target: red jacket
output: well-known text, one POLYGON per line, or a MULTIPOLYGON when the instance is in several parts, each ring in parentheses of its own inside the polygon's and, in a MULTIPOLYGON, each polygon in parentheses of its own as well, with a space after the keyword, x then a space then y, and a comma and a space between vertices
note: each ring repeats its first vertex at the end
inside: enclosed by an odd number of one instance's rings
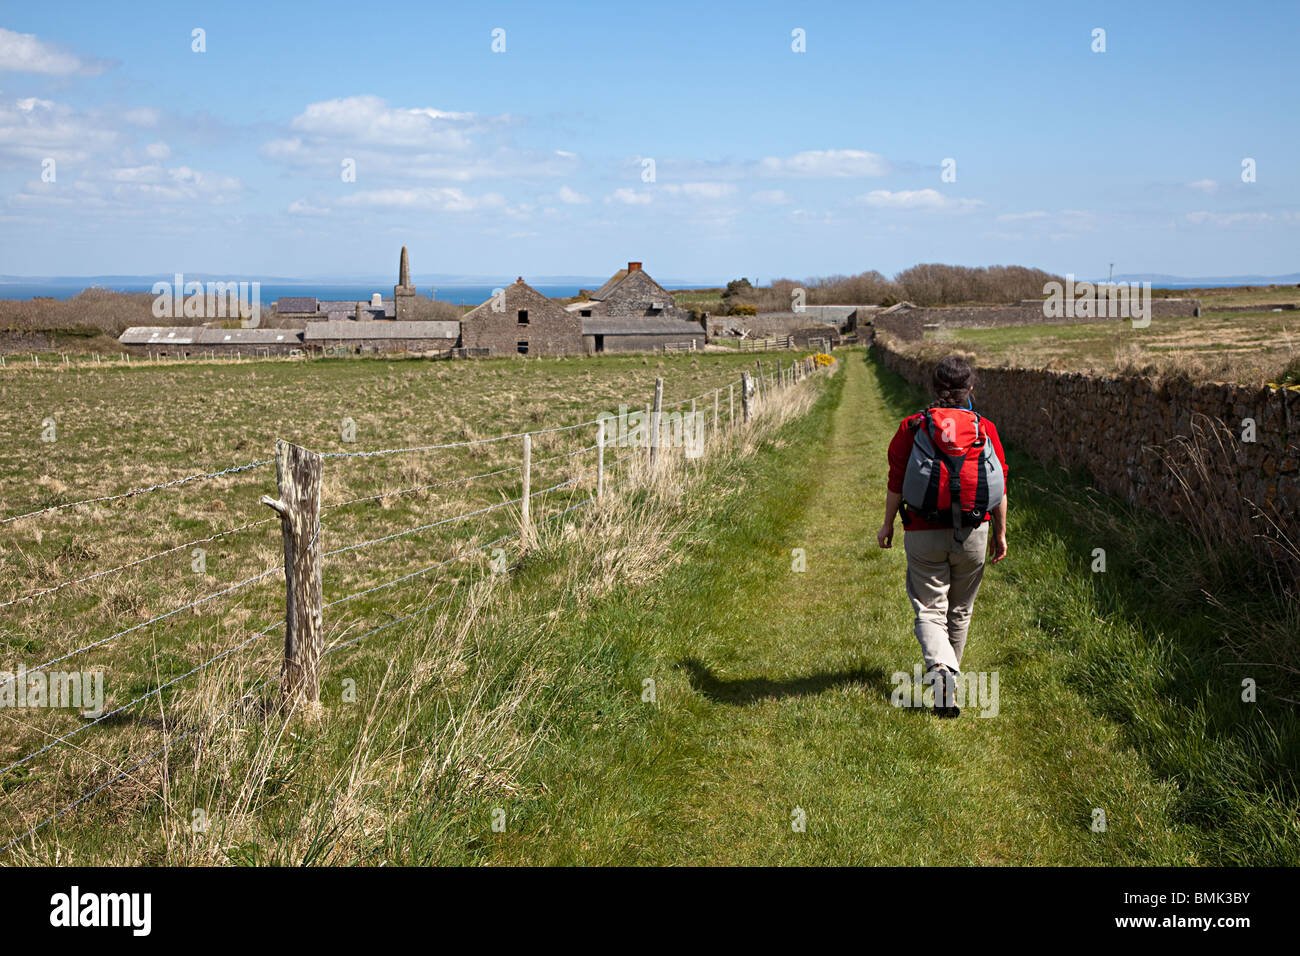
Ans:
MULTIPOLYGON (((923 411, 904 418, 888 449, 889 472, 887 487, 890 492, 901 494, 905 470, 911 454, 917 428, 923 420, 923 411)), ((990 419, 981 416, 981 421, 1003 470, 1004 476, 1009 480, 1009 472, 1004 453, 996 427, 990 419)), ((914 513, 909 512, 908 521, 904 526, 905 531, 943 529, 950 526, 926 521, 914 513)))

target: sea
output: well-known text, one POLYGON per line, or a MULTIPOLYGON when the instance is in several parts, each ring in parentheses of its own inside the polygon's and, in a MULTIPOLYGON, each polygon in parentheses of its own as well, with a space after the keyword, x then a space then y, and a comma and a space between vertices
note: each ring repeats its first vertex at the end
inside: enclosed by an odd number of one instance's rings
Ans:
MULTIPOLYGON (((110 281, 90 280, 82 284, 55 282, 0 281, 0 299, 30 299, 36 297, 71 298, 90 285, 119 292, 140 292, 151 293, 155 280, 110 281)), ((320 300, 368 301, 373 293, 378 292, 386 298, 392 297, 393 286, 348 284, 344 285, 320 285, 263 283, 260 288, 261 303, 270 303, 281 297, 300 296, 314 296, 320 300)), ((417 292, 427 297, 432 291, 436 299, 460 305, 477 305, 489 300, 501 285, 460 285, 434 286, 425 284, 415 286, 417 292)), ((537 291, 551 298, 575 297, 581 288, 592 287, 575 285, 536 285, 537 291)))

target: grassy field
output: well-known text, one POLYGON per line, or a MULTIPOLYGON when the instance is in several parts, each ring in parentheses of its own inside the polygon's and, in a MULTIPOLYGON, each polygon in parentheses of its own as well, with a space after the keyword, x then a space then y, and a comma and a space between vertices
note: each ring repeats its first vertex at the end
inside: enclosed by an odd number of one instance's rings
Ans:
MULTIPOLYGON (((374 360, 229 362, 87 367, 11 366, 0 373, 0 423, 10 439, 0 457, 8 482, 1 519, 52 507, 58 510, 0 524, 0 639, 6 668, 35 665, 86 645, 106 641, 66 665, 105 668, 108 711, 127 703, 223 651, 253 640, 234 658, 260 677, 276 673, 274 640, 254 639, 284 614, 279 523, 257 498, 274 490, 273 442, 280 437, 332 455, 457 442, 580 423, 650 401, 655 377, 664 377, 668 404, 732 382, 753 359, 723 355, 654 359, 641 356, 576 360, 436 362, 374 360), (256 462, 254 467, 125 499, 63 505, 256 462), (228 588, 233 592, 135 631, 133 626, 228 588), (355 441, 344 440, 345 421, 355 424, 355 441)), ((432 588, 483 578, 495 553, 489 550, 428 575, 421 570, 494 540, 518 527, 520 439, 455 449, 326 460, 322 523, 325 549, 345 549, 406 529, 424 529, 326 557, 325 601, 343 601, 326 615, 326 644, 343 642, 426 601, 432 588), (411 579, 370 595, 357 592, 407 574, 411 579)), ((23 819, 89 783, 152 739, 166 718, 155 703, 92 725, 72 712, 0 712, 7 729, 0 751, 1 768, 70 731, 77 744, 0 773, 0 785, 23 819)), ((542 520, 588 498, 594 486, 596 428, 584 427, 533 436, 532 516, 542 520)), ((631 448, 609 447, 606 457, 610 485, 629 475, 631 448)), ((180 709, 212 702, 184 681, 166 695, 180 709)), ((724 390, 719 411, 728 418, 731 406, 724 390)))
POLYGON ((1262 305, 1272 306, 1281 303, 1300 303, 1300 285, 1265 285, 1259 286, 1215 287, 1171 290, 1154 290, 1153 294, 1163 297, 1185 297, 1201 299, 1205 311, 1213 311, 1216 307, 1262 305))
POLYGON ((1204 312, 1200 318, 1156 319, 1146 328, 1132 328, 1131 323, 1116 321, 978 329, 927 330, 923 341, 905 347, 926 355, 957 348, 987 365, 1044 368, 1074 371, 1131 372, 1151 375, 1182 374, 1196 379, 1262 384, 1267 382, 1300 383, 1300 312, 1227 313, 1204 312))

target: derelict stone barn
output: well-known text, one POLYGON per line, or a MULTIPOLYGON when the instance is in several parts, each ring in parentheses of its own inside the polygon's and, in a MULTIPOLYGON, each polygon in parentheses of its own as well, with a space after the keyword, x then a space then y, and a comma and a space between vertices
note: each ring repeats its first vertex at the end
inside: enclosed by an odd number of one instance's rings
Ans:
POLYGON ((120 344, 157 356, 175 357, 201 356, 206 354, 259 356, 260 355, 289 354, 301 349, 303 333, 299 330, 284 328, 221 329, 195 326, 191 327, 132 327, 123 332, 119 339, 120 344))
POLYGON ((661 350, 667 347, 701 348, 707 338, 702 324, 690 320, 689 312, 676 306, 673 296, 644 271, 641 262, 633 261, 623 270, 619 270, 598 290, 587 299, 568 305, 566 310, 580 317, 586 351, 590 353, 626 351, 661 350))
POLYGON ((414 353, 433 352, 446 352, 458 346, 460 324, 454 321, 370 321, 328 320, 308 323, 302 334, 306 348, 354 351, 401 351, 414 353))
POLYGON ((460 324, 460 346, 467 354, 491 356, 536 355, 581 355, 584 351, 582 319, 535 290, 520 279, 462 317, 460 324))

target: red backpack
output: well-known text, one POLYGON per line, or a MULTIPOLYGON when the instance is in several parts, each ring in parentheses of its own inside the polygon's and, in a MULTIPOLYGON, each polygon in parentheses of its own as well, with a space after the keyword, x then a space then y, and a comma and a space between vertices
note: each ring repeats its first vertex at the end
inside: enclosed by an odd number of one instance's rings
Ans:
POLYGON ((978 413, 965 409, 932 407, 925 410, 915 425, 915 437, 903 481, 902 498, 908 508, 928 522, 952 526, 957 542, 964 541, 972 529, 983 523, 991 505, 999 504, 1004 494, 1006 477, 978 413))

